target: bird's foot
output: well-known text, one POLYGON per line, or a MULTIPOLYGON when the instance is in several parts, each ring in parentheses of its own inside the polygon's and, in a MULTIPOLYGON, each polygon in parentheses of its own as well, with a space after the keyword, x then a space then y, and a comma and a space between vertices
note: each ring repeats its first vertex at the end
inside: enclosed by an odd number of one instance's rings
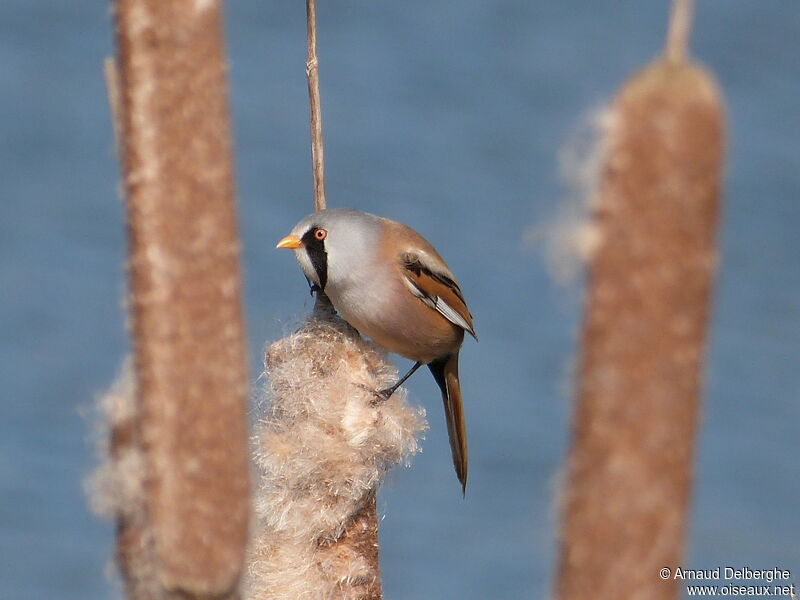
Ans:
POLYGON ((355 384, 360 388, 373 394, 375 398, 372 403, 374 405, 387 400, 391 397, 396 390, 395 388, 389 388, 378 390, 372 388, 363 384, 355 384))
POLYGON ((375 391, 374 393, 381 401, 385 401, 389 399, 397 389, 393 387, 391 388, 387 388, 380 390, 375 391))

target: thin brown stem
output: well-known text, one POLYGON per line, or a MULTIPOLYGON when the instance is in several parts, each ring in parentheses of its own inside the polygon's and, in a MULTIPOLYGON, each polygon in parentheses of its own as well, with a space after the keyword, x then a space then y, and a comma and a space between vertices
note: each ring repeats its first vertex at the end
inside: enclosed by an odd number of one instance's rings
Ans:
POLYGON ((308 82, 308 90, 310 106, 310 124, 315 211, 319 211, 326 208, 324 181, 324 167, 323 136, 321 106, 319 84, 318 61, 316 51, 316 13, 315 0, 306 0, 307 22, 307 54, 306 71, 308 82))
POLYGON ((114 138, 118 157, 121 158, 120 151, 122 147, 120 117, 121 119, 119 71, 117 67, 116 60, 112 57, 106 57, 103 63, 104 77, 106 83, 109 107, 111 115, 114 138))
POLYGON ((693 4, 692 0, 673 0, 668 29, 665 50, 665 56, 667 60, 672 63, 678 63, 684 61, 687 57, 689 53, 689 38, 691 31, 693 8, 693 4))

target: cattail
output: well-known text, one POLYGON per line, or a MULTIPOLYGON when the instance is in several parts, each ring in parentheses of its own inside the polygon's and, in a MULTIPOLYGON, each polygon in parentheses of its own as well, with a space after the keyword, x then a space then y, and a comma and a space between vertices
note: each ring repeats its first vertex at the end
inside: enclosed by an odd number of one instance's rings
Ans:
POLYGON ((711 74, 685 57, 690 5, 680 0, 675 5, 666 54, 632 77, 617 93, 610 110, 601 169, 592 203, 595 246, 589 264, 588 287, 578 372, 577 401, 563 497, 560 557, 554 596, 560 600, 591 598, 602 600, 677 598, 677 581, 660 577, 660 569, 681 564, 690 493, 695 434, 698 419, 703 357, 716 255, 714 244, 723 157, 724 117, 720 94, 711 74))
POLYGON ((418 438, 425 428, 424 411, 407 406, 403 389, 386 401, 377 401, 374 390, 385 388, 396 379, 396 370, 389 365, 384 351, 365 341, 343 321, 333 315, 330 305, 322 298, 310 320, 296 332, 272 344, 266 351, 266 388, 262 399, 267 408, 259 423, 255 443, 256 462, 260 475, 255 504, 257 523, 249 560, 247 599, 376 600, 381 597, 375 498, 377 489, 390 467, 405 463, 419 449, 418 438))
POLYGON ((249 514, 246 414, 247 382, 245 347, 240 301, 239 246, 236 228, 219 0, 118 0, 116 12, 119 75, 108 78, 119 91, 117 110, 129 235, 130 305, 134 352, 132 385, 111 413, 109 481, 124 483, 129 493, 119 495, 112 504, 118 519, 117 554, 129 598, 235 598, 243 566, 249 514))

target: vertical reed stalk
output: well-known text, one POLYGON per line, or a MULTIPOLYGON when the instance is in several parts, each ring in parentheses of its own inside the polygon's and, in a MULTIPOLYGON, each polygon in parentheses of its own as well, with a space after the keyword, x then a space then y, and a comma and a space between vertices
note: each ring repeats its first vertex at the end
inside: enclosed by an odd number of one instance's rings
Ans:
POLYGON ((560 556, 554 595, 559 600, 668 600, 679 596, 678 581, 660 579, 659 569, 680 565, 688 516, 696 428, 699 416, 703 360, 716 255, 714 246, 723 159, 724 117, 720 95, 711 74, 688 60, 689 2, 676 0, 666 54, 634 76, 618 91, 611 108, 611 126, 603 145, 605 154, 596 192, 594 222, 600 240, 591 260, 578 370, 577 398, 561 508, 560 556))
POLYGON ((693 0, 674 0, 672 6, 669 22, 664 53, 664 58, 670 62, 680 64, 688 59, 689 49, 689 37, 691 30, 691 24, 693 8, 693 0))
POLYGON ((306 0, 307 26, 307 55, 306 70, 308 85, 310 116, 311 150, 315 211, 326 209, 326 202, 324 180, 324 158, 323 137, 318 60, 316 50, 316 5, 315 0, 306 0))

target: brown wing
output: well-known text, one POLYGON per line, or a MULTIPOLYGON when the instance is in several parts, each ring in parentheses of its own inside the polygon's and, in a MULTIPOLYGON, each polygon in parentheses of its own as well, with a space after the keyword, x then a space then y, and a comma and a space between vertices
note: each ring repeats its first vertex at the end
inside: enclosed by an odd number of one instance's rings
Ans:
POLYGON ((447 271, 440 265, 434 265, 426 255, 416 252, 403 252, 400 257, 401 263, 411 291, 432 308, 436 310, 453 323, 461 327, 477 339, 474 329, 472 316, 468 309, 462 293, 457 283, 447 271))

